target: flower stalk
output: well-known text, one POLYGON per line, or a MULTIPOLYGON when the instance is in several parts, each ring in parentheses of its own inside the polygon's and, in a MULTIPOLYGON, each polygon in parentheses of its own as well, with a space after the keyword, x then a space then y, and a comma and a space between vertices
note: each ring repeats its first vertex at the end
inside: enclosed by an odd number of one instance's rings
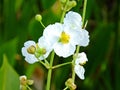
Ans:
MULTIPOLYGON (((51 79, 52 73, 52 68, 49 68, 48 71, 47 83, 46 90, 50 90, 51 79)), ((55 51, 52 51, 50 61, 50 67, 52 67, 54 58, 55 53, 53 52, 55 51)))
MULTIPOLYGON (((49 67, 48 72, 47 83, 46 90, 50 90, 51 77, 52 73, 52 69, 58 67, 61 67, 59 66, 55 66, 57 67, 50 68, 49 67)), ((65 8, 66 10, 67 4, 69 0, 67 0, 62 14, 60 22, 61 24, 63 22, 66 11, 65 8)), ((55 53, 54 54, 54 50, 51 55, 50 63, 50 67, 52 67, 55 53)))
MULTIPOLYGON (((72 70, 72 78, 74 84, 75 78, 75 71, 74 70, 76 57, 78 55, 80 48, 80 46, 77 46, 76 52, 74 57, 73 55, 73 57, 72 70)), ((84 0, 83 15, 82 18, 82 28, 84 25, 85 18, 86 10, 87 0, 84 0)))
POLYGON ((66 0, 65 6, 64 6, 61 18, 60 23, 63 23, 64 17, 66 12, 67 4, 69 1, 70 0, 66 0))
POLYGON ((73 62, 69 62, 65 63, 53 66, 52 69, 54 69, 67 65, 72 63, 73 62))
POLYGON ((40 22, 40 23, 43 27, 44 29, 45 27, 45 26, 42 21, 42 16, 39 14, 38 13, 35 17, 36 20, 40 22))
POLYGON ((33 90, 27 85, 25 86, 29 89, 27 90, 33 90))
POLYGON ((80 46, 77 46, 76 52, 74 56, 73 57, 72 70, 72 79, 74 84, 75 78, 75 73, 74 69, 75 65, 75 61, 77 57, 76 56, 78 55, 80 48, 80 46))
POLYGON ((83 12, 82 17, 82 23, 83 21, 82 26, 83 28, 84 25, 86 12, 87 0, 84 0, 83 12))
POLYGON ((48 70, 50 67, 51 66, 43 62, 37 58, 41 64, 47 68, 48 70))

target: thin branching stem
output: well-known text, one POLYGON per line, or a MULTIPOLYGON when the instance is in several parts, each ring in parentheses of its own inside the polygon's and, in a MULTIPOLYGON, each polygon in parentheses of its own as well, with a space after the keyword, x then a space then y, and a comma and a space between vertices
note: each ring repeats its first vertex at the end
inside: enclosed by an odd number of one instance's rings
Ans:
MULTIPOLYGON (((52 73, 52 68, 49 68, 48 71, 47 83, 46 90, 50 90, 50 86, 52 73)), ((50 67, 52 67, 54 58, 55 53, 53 52, 55 51, 52 51, 50 61, 50 67)))
MULTIPOLYGON (((78 55, 80 48, 80 46, 77 46, 76 52, 74 57, 73 55, 73 57, 72 70, 72 78, 74 84, 75 78, 75 71, 74 70, 76 57, 78 55)), ((84 0, 84 5, 83 10, 82 21, 83 25, 82 23, 82 28, 84 25, 85 18, 86 12, 86 10, 87 0, 84 0)))

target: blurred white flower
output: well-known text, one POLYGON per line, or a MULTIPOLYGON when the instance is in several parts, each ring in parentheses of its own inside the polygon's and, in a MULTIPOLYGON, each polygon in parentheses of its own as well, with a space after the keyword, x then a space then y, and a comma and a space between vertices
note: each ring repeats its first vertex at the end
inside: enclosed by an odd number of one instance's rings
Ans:
POLYGON ((80 37, 81 31, 79 30, 72 30, 68 27, 70 26, 63 26, 63 25, 59 23, 55 23, 55 24, 47 26, 44 31, 43 34, 43 35, 47 41, 49 41, 52 45, 54 50, 57 55, 63 57, 67 57, 73 54, 75 50, 76 46, 80 41, 80 37))
POLYGON ((33 41, 27 41, 24 43, 24 47, 22 49, 22 53, 24 57, 25 55, 25 59, 28 63, 32 64, 38 61, 35 55, 34 54, 36 50, 36 43, 33 41))
POLYGON ((64 25, 68 26, 73 29, 82 29, 82 18, 79 13, 73 12, 74 11, 69 11, 66 15, 64 19, 64 25))
POLYGON ((87 30, 83 29, 79 30, 81 31, 81 35, 79 36, 81 37, 80 41, 78 45, 80 46, 84 46, 84 47, 88 46, 90 40, 89 39, 89 32, 87 30))
POLYGON ((79 46, 83 46, 86 47, 89 43, 89 34, 87 30, 83 29, 82 28, 82 19, 79 13, 73 12, 74 11, 69 11, 66 15, 64 19, 64 26, 69 26, 69 29, 74 30, 78 30, 82 33, 80 33, 78 38, 79 40, 78 44, 79 46))
POLYGON ((88 62, 88 60, 85 53, 83 52, 81 53, 79 53, 76 59, 75 63, 75 67, 74 68, 75 72, 79 78, 83 80, 85 77, 84 76, 85 70, 83 66, 86 62, 87 60, 88 62))
POLYGON ((84 76, 85 70, 83 66, 79 65, 75 65, 75 66, 74 68, 75 72, 79 78, 83 80, 85 77, 84 76))
POLYGON ((39 38, 38 43, 39 48, 42 50, 40 54, 38 49, 37 51, 39 52, 37 53, 41 55, 38 55, 39 59, 42 60, 48 57, 48 56, 53 49, 50 43, 51 42, 49 42, 46 40, 45 39, 43 36, 39 38))
POLYGON ((78 53, 75 63, 77 65, 83 65, 87 62, 85 61, 88 61, 86 54, 83 52, 79 53, 78 53))
POLYGON ((38 60, 42 60, 48 57, 48 56, 52 50, 52 48, 49 43, 50 42, 47 42, 43 36, 41 37, 40 37, 37 44, 33 41, 28 41, 24 43, 24 47, 22 49, 22 53, 24 57, 25 55, 25 59, 28 63, 32 64, 38 61, 37 57, 38 58, 40 59, 38 60))

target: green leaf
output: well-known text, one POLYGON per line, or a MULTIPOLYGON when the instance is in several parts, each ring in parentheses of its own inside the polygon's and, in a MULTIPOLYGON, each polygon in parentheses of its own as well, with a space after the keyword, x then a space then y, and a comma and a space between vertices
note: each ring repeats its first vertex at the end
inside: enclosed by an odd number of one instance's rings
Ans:
POLYGON ((6 40, 8 40, 14 37, 15 37, 17 31, 16 28, 16 22, 15 9, 15 0, 4 0, 3 3, 3 9, 4 23, 4 35, 5 33, 4 38, 6 40))
POLYGON ((14 39, 9 41, 5 43, 4 43, 1 45, 0 46, 1 50, 0 48, 0 67, 2 64, 2 60, 3 62, 2 57, 3 59, 3 54, 7 54, 5 55, 9 58, 8 62, 12 65, 16 64, 15 63, 15 57, 17 50, 17 43, 18 39, 16 38, 14 39))
POLYGON ((7 58, 4 54, 3 59, 3 63, 1 68, 0 69, 0 90, 19 90, 19 76, 18 75, 10 65, 7 60, 7 58))

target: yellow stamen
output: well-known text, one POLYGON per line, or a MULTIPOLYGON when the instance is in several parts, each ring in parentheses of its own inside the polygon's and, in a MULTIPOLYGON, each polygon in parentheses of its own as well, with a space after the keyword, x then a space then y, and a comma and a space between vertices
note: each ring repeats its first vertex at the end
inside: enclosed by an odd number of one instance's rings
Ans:
POLYGON ((34 54, 36 50, 35 46, 31 45, 28 49, 27 47, 27 52, 31 54, 34 54))
POLYGON ((63 32, 61 33, 60 42, 64 43, 62 44, 67 44, 69 42, 70 38, 70 37, 67 33, 63 32))

